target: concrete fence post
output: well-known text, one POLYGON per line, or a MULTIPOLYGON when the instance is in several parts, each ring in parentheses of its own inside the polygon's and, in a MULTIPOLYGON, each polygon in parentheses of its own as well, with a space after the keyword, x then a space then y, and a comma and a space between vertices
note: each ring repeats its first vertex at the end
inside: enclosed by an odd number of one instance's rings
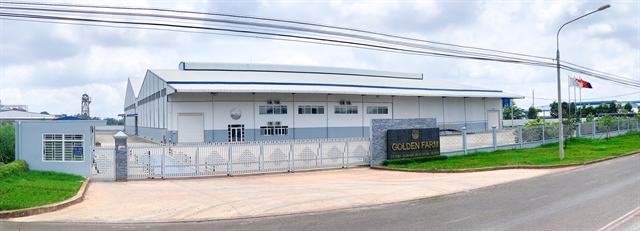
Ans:
POLYGON ((541 139, 543 146, 545 143, 545 128, 544 124, 545 123, 541 124, 541 139))
POLYGON ((597 133, 596 128, 596 124, 595 120, 593 121, 592 122, 592 139, 595 139, 596 137, 596 131, 597 133))
POLYGON ((581 124, 583 123, 578 123, 577 132, 577 137, 581 137, 581 124))
POLYGON ((616 118, 617 124, 617 133, 620 134, 620 122, 619 118, 616 118))
POLYGON ((519 145, 521 150, 523 146, 523 131, 522 127, 523 128, 522 124, 518 124, 518 129, 519 145))
POLYGON ((497 149, 497 138, 496 127, 497 127, 496 125, 492 125, 492 142, 494 151, 498 150, 497 149))
POLYGON ((120 131, 113 136, 115 140, 115 148, 116 154, 115 158, 116 176, 116 181, 127 181, 128 170, 127 141, 128 136, 121 131, 120 131))
POLYGON ((468 128, 464 127, 462 129, 462 139, 464 154, 468 154, 467 143, 467 129, 468 128))

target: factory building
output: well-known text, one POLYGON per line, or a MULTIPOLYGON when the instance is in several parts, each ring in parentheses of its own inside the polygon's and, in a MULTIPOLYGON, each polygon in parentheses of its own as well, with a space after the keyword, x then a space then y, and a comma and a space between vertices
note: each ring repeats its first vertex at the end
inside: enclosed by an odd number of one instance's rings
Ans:
POLYGON ((162 143, 207 142, 229 142, 369 137, 371 119, 384 118, 435 118, 440 129, 460 129, 465 126, 469 131, 481 131, 490 130, 492 125, 501 125, 502 99, 519 99, 524 97, 495 90, 425 78, 420 74, 344 68, 288 65, 232 63, 207 63, 181 62, 178 69, 149 69, 143 78, 129 78, 124 107, 127 133, 134 134, 162 143))

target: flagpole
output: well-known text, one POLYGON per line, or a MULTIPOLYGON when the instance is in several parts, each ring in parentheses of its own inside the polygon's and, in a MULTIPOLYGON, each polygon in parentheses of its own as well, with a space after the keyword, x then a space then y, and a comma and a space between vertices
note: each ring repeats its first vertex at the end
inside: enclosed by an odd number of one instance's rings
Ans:
POLYGON ((570 76, 568 76, 568 114, 566 115, 570 116, 570 105, 571 101, 570 94, 571 96, 570 92, 571 86, 570 76))
POLYGON ((573 105, 576 105, 576 109, 573 112, 574 115, 577 115, 578 113, 578 104, 576 104, 577 99, 576 94, 576 88, 573 88, 573 105))

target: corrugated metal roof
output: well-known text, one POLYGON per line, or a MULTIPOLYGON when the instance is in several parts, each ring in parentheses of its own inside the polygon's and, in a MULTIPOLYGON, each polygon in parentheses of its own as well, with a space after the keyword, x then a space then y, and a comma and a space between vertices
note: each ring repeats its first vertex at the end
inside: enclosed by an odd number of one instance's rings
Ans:
POLYGON ((505 93, 499 90, 494 90, 466 85, 447 82, 438 80, 426 79, 379 78, 337 74, 301 73, 244 71, 220 71, 216 70, 198 71, 156 69, 151 71, 162 79, 177 92, 265 92, 298 93, 345 94, 378 95, 413 96, 477 97, 514 98, 524 98, 523 96, 505 93))
POLYGON ((143 83, 144 79, 143 77, 130 77, 129 80, 131 84, 132 88, 134 92, 134 97, 137 97, 139 93, 143 83))
POLYGON ((194 62, 181 62, 179 66, 180 70, 196 71, 201 70, 231 71, 254 72, 271 72, 294 73, 305 73, 328 74, 350 75, 357 76, 364 76, 388 78, 396 78, 419 79, 423 78, 422 74, 418 73, 409 73, 385 71, 372 70, 349 68, 332 67, 316 66, 296 65, 270 64, 250 63, 216 63, 194 62))
POLYGON ((9 111, 0 111, 0 119, 7 120, 31 119, 41 119, 43 118, 48 119, 52 119, 57 117, 54 115, 49 115, 31 112, 27 112, 11 110, 9 111))

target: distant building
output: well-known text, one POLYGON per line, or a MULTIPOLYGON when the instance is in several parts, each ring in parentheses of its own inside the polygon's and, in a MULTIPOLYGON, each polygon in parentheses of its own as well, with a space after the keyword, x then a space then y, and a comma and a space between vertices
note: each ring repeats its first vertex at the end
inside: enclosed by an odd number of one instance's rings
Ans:
POLYGON ((14 110, 2 110, 4 111, 0 111, 0 121, 6 121, 27 120, 52 120, 57 118, 56 115, 41 114, 39 113, 29 112, 14 110))

